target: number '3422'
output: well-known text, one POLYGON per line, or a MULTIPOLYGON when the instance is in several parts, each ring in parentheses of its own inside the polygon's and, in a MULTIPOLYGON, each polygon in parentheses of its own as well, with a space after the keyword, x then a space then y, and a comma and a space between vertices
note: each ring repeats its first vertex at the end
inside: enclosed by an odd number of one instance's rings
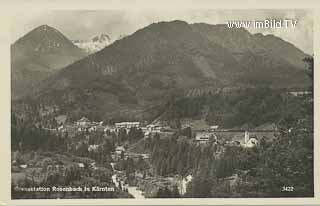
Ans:
POLYGON ((281 191, 287 192, 291 192, 294 191, 294 187, 292 186, 283 186, 281 189, 281 191))

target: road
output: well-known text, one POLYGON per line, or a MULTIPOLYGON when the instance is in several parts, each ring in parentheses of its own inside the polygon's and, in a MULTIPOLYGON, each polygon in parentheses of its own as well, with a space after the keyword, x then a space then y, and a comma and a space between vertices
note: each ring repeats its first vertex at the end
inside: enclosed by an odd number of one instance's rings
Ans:
MULTIPOLYGON (((142 195, 142 191, 137 189, 137 187, 132 186, 128 186, 127 188, 129 193, 134 196, 134 198, 138 199, 142 199, 146 198, 142 195)), ((117 172, 114 168, 114 163, 110 163, 111 167, 112 166, 114 174, 112 175, 112 179, 116 187, 119 187, 120 183, 123 186, 121 182, 117 176, 117 172)))
POLYGON ((144 199, 146 198, 142 195, 142 191, 137 189, 137 187, 129 186, 128 188, 128 192, 134 196, 134 198, 139 199, 144 199))

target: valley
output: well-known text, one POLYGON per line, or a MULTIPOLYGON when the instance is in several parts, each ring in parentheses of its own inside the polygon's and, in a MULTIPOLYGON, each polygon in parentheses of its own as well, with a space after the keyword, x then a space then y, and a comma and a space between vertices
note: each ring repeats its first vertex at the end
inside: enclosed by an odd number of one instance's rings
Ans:
POLYGON ((104 34, 86 41, 72 41, 55 28, 45 25, 37 27, 15 42, 12 46, 11 153, 12 199, 101 198, 218 198, 261 197, 313 197, 313 139, 313 58, 287 41, 273 35, 253 34, 244 29, 230 30, 223 24, 188 23, 184 21, 173 21, 153 23, 115 41, 104 34), (27 192, 18 188, 53 187, 62 188, 72 187, 109 188, 84 191, 27 192), (278 190, 284 185, 295 185, 295 192, 289 193, 278 190))

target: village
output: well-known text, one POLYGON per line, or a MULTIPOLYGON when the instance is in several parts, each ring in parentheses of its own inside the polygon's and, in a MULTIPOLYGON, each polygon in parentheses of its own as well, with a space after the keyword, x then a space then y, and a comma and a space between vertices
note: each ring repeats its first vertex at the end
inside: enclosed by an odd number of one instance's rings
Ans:
MULTIPOLYGON (((127 191, 136 198, 154 197, 159 189, 167 187, 171 189, 176 188, 181 196, 185 195, 187 188, 187 183, 192 180, 192 173, 183 177, 179 175, 164 176, 155 175, 150 164, 150 154, 146 153, 136 152, 127 141, 116 141, 114 147, 110 153, 112 155, 107 166, 99 163, 93 159, 83 158, 79 158, 71 164, 80 170, 93 172, 104 171, 108 168, 111 172, 112 183, 117 190, 127 191), (119 165, 128 160, 133 160, 133 162, 142 162, 147 166, 130 174, 130 178, 128 178, 128 174, 124 168, 119 165)), ((103 139, 114 138, 119 139, 120 133, 125 131, 126 134, 130 134, 130 130, 140 131, 141 139, 146 140, 154 137, 158 135, 162 139, 173 135, 177 130, 157 122, 145 125, 139 122, 118 122, 113 125, 104 125, 103 122, 98 122, 90 121, 87 117, 83 117, 71 124, 65 123, 54 129, 47 129, 64 137, 72 140, 72 143, 67 145, 68 150, 76 153, 81 150, 86 152, 88 156, 92 158, 100 152, 103 146, 103 139), (85 139, 72 139, 83 135, 85 139)), ((207 128, 198 130, 194 129, 191 136, 188 140, 194 144, 202 146, 210 144, 216 145, 218 149, 216 155, 222 154, 227 146, 233 146, 247 148, 251 148, 259 144, 259 140, 247 130, 235 130, 219 129, 219 126, 215 125, 207 128), (228 139, 230 135, 234 137, 228 139)), ((21 170, 26 172, 30 179, 35 179, 31 175, 37 166, 27 162, 19 164, 16 159, 13 159, 12 166, 21 172, 21 170)), ((68 162, 64 164, 58 161, 54 161, 40 166, 41 170, 64 172, 68 166, 68 162)), ((184 124, 181 130, 193 128, 191 124, 184 124)), ((229 177, 230 182, 236 182, 237 176, 229 177)), ((44 175, 38 172, 39 179, 44 175)), ((266 131, 257 132, 274 132, 274 130, 266 131)), ((127 135, 130 141, 131 136, 127 135)))
MULTIPOLYGON (((119 122, 112 125, 104 125, 102 121, 98 122, 90 121, 87 117, 83 117, 72 124, 63 124, 55 129, 47 129, 53 131, 57 131, 62 134, 67 133, 71 137, 77 133, 86 133, 88 134, 96 132, 108 133, 113 132, 118 135, 120 130, 125 130, 128 134, 131 128, 135 128, 140 130, 143 132, 144 138, 151 138, 156 133, 161 135, 159 136, 171 135, 177 131, 177 129, 173 129, 168 126, 163 126, 161 122, 151 123, 152 124, 143 125, 139 122, 119 122)), ((258 144, 259 138, 255 137, 257 133, 265 134, 262 133, 273 133, 277 131, 276 127, 273 124, 271 128, 257 129, 219 129, 218 125, 209 126, 208 128, 204 129, 194 129, 192 125, 187 124, 182 126, 182 130, 186 128, 191 128, 193 132, 193 138, 196 143, 200 144, 204 144, 213 141, 217 143, 229 145, 235 145, 243 147, 247 147, 251 148, 258 144), (224 140, 227 138, 218 138, 219 136, 221 137, 225 136, 224 133, 230 135, 230 133, 237 133, 234 137, 228 140, 224 140)), ((119 146, 116 150, 118 152, 123 151, 123 147, 119 146)), ((93 144, 90 148, 91 149, 97 148, 93 144)))
MULTIPOLYGON (((192 180, 192 174, 189 174, 184 177, 177 175, 162 177, 164 176, 154 175, 150 163, 150 153, 140 153, 130 149, 130 145, 124 142, 116 141, 114 149, 111 153, 111 158, 109 166, 102 165, 93 160, 87 160, 74 162, 77 167, 81 170, 85 169, 95 171, 111 167, 113 185, 119 190, 127 191, 136 198, 152 197, 157 193, 158 189, 166 187, 171 188, 177 188, 181 196, 185 194, 187 189, 187 183, 192 180), (125 170, 119 166, 120 162, 131 159, 135 162, 142 161, 149 166, 144 169, 135 171, 131 175, 131 181, 128 177, 125 170)), ((78 151, 84 145, 89 155, 93 156, 98 153, 103 145, 98 143, 102 141, 89 141, 90 137, 95 136, 92 134, 97 134, 101 135, 98 139, 107 139, 111 137, 119 138, 121 131, 125 131, 126 134, 130 134, 130 130, 141 131, 142 139, 146 140, 152 138, 157 134, 161 139, 172 135, 178 130, 163 125, 159 122, 144 125, 139 122, 118 122, 113 125, 104 125, 103 122, 98 122, 90 121, 86 116, 71 124, 61 124, 57 129, 47 129, 59 134, 64 137, 72 139, 80 135, 85 135, 85 145, 82 139, 75 143, 68 145, 68 150, 78 151)), ((219 126, 215 125, 204 129, 192 130, 192 137, 188 140, 197 145, 204 145, 211 144, 216 145, 218 149, 216 154, 223 153, 226 147, 233 146, 247 148, 252 148, 259 144, 259 138, 255 135, 259 134, 274 133, 275 129, 253 131, 243 130, 219 129, 219 126)), ((64 171, 64 164, 48 164, 46 170, 53 170, 64 171)), ((32 164, 18 164, 14 159, 12 164, 22 170, 26 170, 31 169, 32 164)), ((182 126, 182 130, 188 128, 193 128, 189 123, 182 126)), ((230 176, 230 182, 235 182, 238 176, 230 176)))

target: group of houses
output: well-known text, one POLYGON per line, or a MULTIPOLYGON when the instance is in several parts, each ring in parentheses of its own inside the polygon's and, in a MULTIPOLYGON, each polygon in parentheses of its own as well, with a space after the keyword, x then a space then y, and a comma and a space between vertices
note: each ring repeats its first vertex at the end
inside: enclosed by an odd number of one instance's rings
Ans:
POLYGON ((151 135, 155 133, 159 133, 166 130, 170 130, 170 128, 168 127, 162 126, 159 124, 154 124, 142 125, 142 123, 138 122, 118 122, 113 125, 104 125, 102 121, 101 122, 97 122, 91 121, 87 118, 86 117, 82 117, 82 118, 74 122, 74 124, 70 125, 62 125, 56 129, 61 133, 66 132, 89 132, 113 132, 117 133, 122 129, 126 130, 127 133, 133 128, 141 129, 144 134, 145 138, 147 138, 151 136, 151 135))
POLYGON ((289 94, 296 97, 307 95, 309 95, 313 93, 311 92, 313 91, 304 89, 298 88, 290 88, 292 89, 287 89, 287 94, 289 94))
POLYGON ((124 146, 120 145, 119 145, 115 148, 115 152, 113 152, 111 153, 112 159, 117 160, 122 158, 122 154, 125 159, 129 158, 136 159, 136 160, 141 158, 144 159, 149 159, 149 154, 145 153, 145 154, 128 152, 124 146))
MULTIPOLYGON (((87 117, 83 117, 75 122, 73 126, 79 132, 94 132, 98 131, 106 133, 107 132, 113 132, 118 133, 121 129, 125 129, 128 133, 131 128, 141 129, 144 134, 144 137, 147 138, 151 137, 155 133, 160 133, 170 131, 170 127, 161 125, 160 123, 153 123, 146 125, 141 124, 143 123, 137 122, 118 122, 113 125, 103 125, 103 121, 99 122, 90 121, 87 117)), ((195 142, 199 144, 204 144, 210 142, 218 143, 217 132, 219 127, 218 125, 214 125, 209 127, 207 131, 196 132, 194 137, 195 142)), ((255 137, 250 137, 249 131, 245 131, 243 136, 238 137, 230 141, 223 142, 228 145, 240 146, 250 148, 256 146, 258 143, 258 139, 255 137)), ((58 128, 58 129, 62 131, 66 131, 68 127, 64 125, 58 128)))
MULTIPOLYGON (((246 148, 251 148, 257 146, 259 142, 257 138, 253 136, 250 136, 250 133, 247 131, 245 131, 243 135, 238 136, 229 141, 224 141, 226 142, 222 143, 229 146, 240 146, 246 148)), ((195 141, 199 144, 205 144, 209 142, 212 142, 216 144, 223 144, 221 143, 219 142, 217 136, 214 132, 209 132, 211 131, 207 132, 197 132, 195 136, 195 141)))

